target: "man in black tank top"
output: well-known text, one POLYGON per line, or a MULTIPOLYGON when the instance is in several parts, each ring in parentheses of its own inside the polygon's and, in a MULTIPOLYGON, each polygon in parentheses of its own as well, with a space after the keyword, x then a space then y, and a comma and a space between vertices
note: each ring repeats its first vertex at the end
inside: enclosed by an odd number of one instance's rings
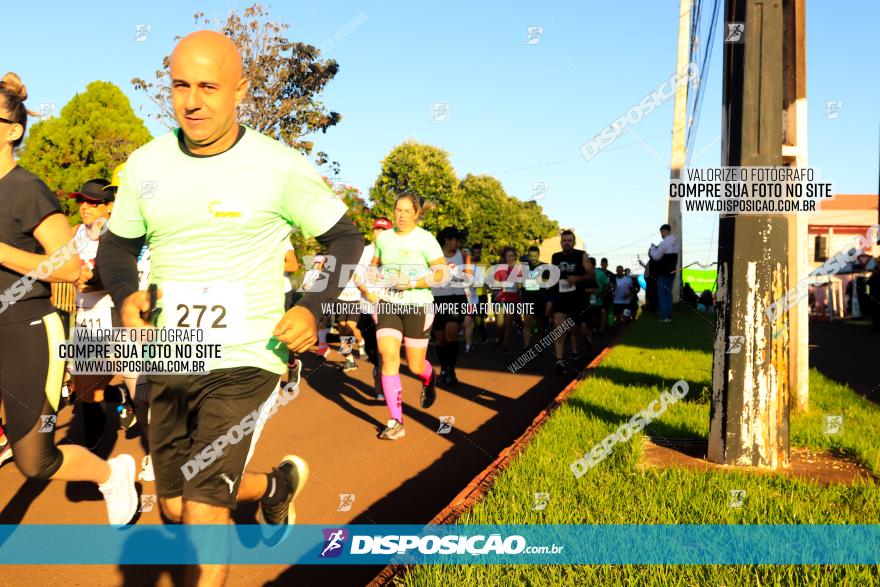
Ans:
MULTIPOLYGON (((589 315, 589 298, 586 291, 594 277, 594 269, 585 251, 574 249, 575 236, 572 230, 564 230, 561 235, 562 251, 553 254, 551 263, 560 268, 560 280, 550 291, 553 297, 550 303, 554 327, 558 329, 570 316, 579 326, 577 330, 584 338, 589 335, 588 319, 589 315)), ((571 366, 564 361, 564 347, 566 337, 560 336, 553 342, 556 359, 556 369, 560 371, 570 370, 571 366)), ((575 362, 580 358, 577 349, 576 331, 572 328, 572 358, 575 362)))

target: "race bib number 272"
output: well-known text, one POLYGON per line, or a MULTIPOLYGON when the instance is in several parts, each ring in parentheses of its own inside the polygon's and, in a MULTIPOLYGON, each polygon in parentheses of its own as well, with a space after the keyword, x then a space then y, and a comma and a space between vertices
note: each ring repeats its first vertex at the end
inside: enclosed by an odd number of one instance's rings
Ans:
POLYGON ((241 339, 244 333, 245 303, 244 285, 234 283, 212 283, 206 284, 172 282, 161 285, 162 293, 164 328, 203 329, 207 339, 213 342, 231 342, 241 339))

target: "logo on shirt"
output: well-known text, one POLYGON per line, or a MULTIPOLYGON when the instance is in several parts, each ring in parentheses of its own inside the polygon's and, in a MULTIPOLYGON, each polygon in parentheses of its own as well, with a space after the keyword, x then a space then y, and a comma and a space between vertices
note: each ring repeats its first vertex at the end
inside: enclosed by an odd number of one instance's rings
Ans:
POLYGON ((232 479, 224 473, 220 473, 220 477, 229 487, 230 496, 233 493, 235 484, 238 479, 232 479))
POLYGON ((212 200, 208 205, 208 212, 215 218, 223 219, 228 218, 240 219, 245 217, 245 212, 240 206, 224 202, 220 200, 212 200))

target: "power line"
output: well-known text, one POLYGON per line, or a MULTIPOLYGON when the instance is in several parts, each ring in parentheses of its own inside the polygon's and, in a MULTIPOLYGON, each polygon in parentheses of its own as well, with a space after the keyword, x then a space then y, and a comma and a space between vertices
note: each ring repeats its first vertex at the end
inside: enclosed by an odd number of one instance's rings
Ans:
MULTIPOLYGON (((686 155, 688 164, 691 158, 693 146, 695 142, 701 114, 703 97, 714 45, 714 37, 717 26, 717 17, 720 5, 720 0, 714 0, 711 18, 708 24, 708 31, 707 38, 700 63, 700 73, 697 79, 692 113, 689 122, 688 134, 686 142, 686 155)), ((701 12, 702 0, 697 0, 699 15, 701 12)), ((696 34, 691 41, 696 38, 696 34)))

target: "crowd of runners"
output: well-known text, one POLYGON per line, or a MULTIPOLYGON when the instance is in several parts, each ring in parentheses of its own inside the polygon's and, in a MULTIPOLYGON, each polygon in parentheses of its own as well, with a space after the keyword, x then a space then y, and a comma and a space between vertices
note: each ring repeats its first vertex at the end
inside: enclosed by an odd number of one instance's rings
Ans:
MULTIPOLYGON (((358 370, 357 357, 372 365, 376 398, 387 403, 390 415, 386 428, 378 435, 382 439, 396 440, 404 436, 401 399, 400 360, 402 346, 409 371, 422 381, 420 405, 428 409, 435 400, 437 386, 455 386, 458 382, 456 367, 460 354, 472 355, 483 345, 498 345, 509 363, 512 350, 528 350, 535 341, 554 331, 555 372, 565 375, 579 370, 581 359, 594 348, 593 336, 605 337, 638 315, 640 286, 636 276, 619 264, 613 273, 604 257, 600 263, 575 246, 575 234, 567 229, 560 234, 561 251, 553 254, 549 263, 541 259, 539 246, 531 246, 522 257, 511 247, 502 247, 498 260, 484 262, 482 243, 464 244, 464 231, 448 226, 434 235, 418 226, 423 202, 412 193, 401 193, 394 202, 394 220, 374 218, 371 239, 358 264, 342 275, 353 274, 336 303, 324 304, 317 353, 327 359, 329 352, 328 333, 338 335, 344 371, 358 370)), ((298 290, 315 291, 329 261, 324 255, 317 257, 298 290)))
MULTIPOLYGON (((0 432, 0 464, 11 458, 24 476, 37 479, 94 482, 104 496, 111 525, 129 524, 137 512, 136 478, 154 482, 163 514, 170 521, 192 524, 226 524, 238 502, 257 501, 259 522, 281 531, 295 520, 294 501, 309 477, 308 463, 294 454, 280 455, 277 467, 263 473, 246 470, 265 419, 261 417, 300 376, 299 352, 329 356, 328 333, 340 336, 345 371, 358 369, 358 357, 373 369, 376 397, 387 404, 390 419, 378 439, 403 439, 401 350, 408 370, 421 381, 421 407, 431 407, 439 386, 456 386, 458 356, 479 353, 486 344, 497 344, 508 358, 554 330, 555 371, 572 373, 598 336, 604 336, 639 314, 639 281, 622 265, 613 270, 575 247, 575 234, 568 229, 560 234, 561 250, 542 260, 537 245, 524 251, 465 241, 465 232, 451 226, 434 235, 419 226, 424 203, 416 193, 399 193, 390 218, 374 218, 367 244, 326 181, 299 152, 236 122, 236 107, 248 90, 235 44, 219 33, 201 31, 182 38, 171 56, 172 101, 179 128, 139 148, 108 178, 92 178, 69 196, 78 206, 82 223, 72 231, 55 195, 38 177, 18 166, 13 155, 27 129, 26 89, 15 74, 7 74, 0 85, 0 391, 5 415, 0 432), (222 356, 207 373, 118 374, 69 374, 55 349, 76 330, 199 327, 224 346, 222 356), (105 460, 94 454, 106 431, 107 402, 116 405, 121 427, 140 431, 147 453, 139 468, 129 454, 105 460), (294 283, 300 260, 290 244, 291 227, 318 241, 325 253, 310 260, 303 279, 294 283), (82 421, 83 436, 56 441, 47 425, 68 402, 82 421), (76 309, 66 322, 53 305, 51 283, 74 283, 76 309), (194 472, 186 467, 234 428, 248 430, 239 441, 225 443, 194 472), (483 247, 492 248, 498 259, 484 257, 483 247)), ((225 566, 208 564, 200 569, 203 582, 223 582, 225 566)), ((656 258, 674 254, 674 243, 656 258)))

